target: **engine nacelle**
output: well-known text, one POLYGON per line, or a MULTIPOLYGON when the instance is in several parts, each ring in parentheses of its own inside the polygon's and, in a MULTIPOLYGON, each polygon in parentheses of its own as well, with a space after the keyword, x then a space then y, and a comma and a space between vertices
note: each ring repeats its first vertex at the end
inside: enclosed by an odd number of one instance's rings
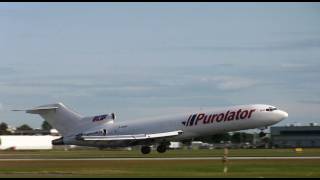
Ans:
POLYGON ((60 138, 52 140, 52 145, 64 145, 63 138, 63 137, 60 138))

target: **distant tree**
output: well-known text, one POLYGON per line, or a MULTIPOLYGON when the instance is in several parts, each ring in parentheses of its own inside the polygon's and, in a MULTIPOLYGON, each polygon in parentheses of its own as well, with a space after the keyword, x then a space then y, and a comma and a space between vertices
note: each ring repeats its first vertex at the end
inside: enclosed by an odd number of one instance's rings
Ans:
POLYGON ((246 133, 242 132, 235 132, 231 137, 231 141, 234 143, 250 142, 254 141, 253 140, 253 134, 246 133))
POLYGON ((24 124, 19 127, 17 127, 17 130, 34 130, 29 126, 30 125, 24 124))
POLYGON ((231 136, 230 135, 229 133, 224 133, 222 134, 217 134, 212 136, 212 139, 214 143, 219 143, 223 141, 226 142, 226 141, 230 141, 231 136))
POLYGON ((226 133, 222 134, 218 134, 210 136, 204 137, 199 137, 194 139, 194 140, 199 141, 200 141, 208 143, 220 143, 222 141, 230 141, 230 139, 231 137, 229 133, 226 133))
POLYGON ((8 125, 6 123, 2 122, 0 125, 0 130, 7 130, 8 129, 8 125))
POLYGON ((231 141, 234 143, 240 143, 242 141, 241 137, 241 133, 239 132, 235 132, 231 137, 231 141))
POLYGON ((0 135, 6 135, 11 134, 8 130, 8 125, 6 123, 2 122, 1 124, 0 122, 0 135))
POLYGON ((42 126, 41 124, 42 130, 51 130, 52 128, 52 127, 47 121, 43 121, 42 126))

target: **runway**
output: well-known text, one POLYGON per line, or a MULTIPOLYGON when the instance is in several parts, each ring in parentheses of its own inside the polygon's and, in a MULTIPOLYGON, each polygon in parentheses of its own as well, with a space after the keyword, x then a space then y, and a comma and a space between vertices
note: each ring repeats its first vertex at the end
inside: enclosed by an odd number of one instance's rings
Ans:
MULTIPOLYGON (((180 157, 176 158, 69 158, 71 159, 66 158, 62 159, 63 158, 55 158, 51 159, 37 158, 32 159, 30 158, 4 158, 0 159, 0 161, 149 161, 147 160, 155 161, 153 160, 160 161, 165 161, 176 160, 174 161, 181 160, 220 160, 223 158, 221 157, 180 157)), ((228 157, 228 160, 275 160, 292 159, 296 159, 294 160, 301 159, 320 159, 320 156, 317 156, 313 157, 228 157)))

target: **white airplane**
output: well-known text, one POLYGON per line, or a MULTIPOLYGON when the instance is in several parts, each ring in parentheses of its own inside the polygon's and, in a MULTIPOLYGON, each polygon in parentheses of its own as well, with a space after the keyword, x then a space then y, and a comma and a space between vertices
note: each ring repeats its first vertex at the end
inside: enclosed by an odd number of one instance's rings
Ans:
POLYGON ((170 144, 170 141, 183 141, 190 140, 196 137, 210 136, 211 135, 233 131, 266 127, 275 124, 288 117, 288 113, 270 105, 259 104, 249 105, 241 105, 203 111, 188 112, 180 115, 171 116, 119 122, 115 121, 115 117, 114 113, 85 117, 71 110, 61 103, 39 106, 31 109, 23 110, 13 110, 16 111, 24 111, 27 113, 38 114, 47 121, 50 125, 58 130, 62 134, 61 138, 52 141, 52 145, 69 145, 90 146, 103 148, 106 147, 125 147, 141 145, 141 153, 148 154, 151 150, 151 145, 157 145, 157 151, 161 153, 165 152, 170 144))

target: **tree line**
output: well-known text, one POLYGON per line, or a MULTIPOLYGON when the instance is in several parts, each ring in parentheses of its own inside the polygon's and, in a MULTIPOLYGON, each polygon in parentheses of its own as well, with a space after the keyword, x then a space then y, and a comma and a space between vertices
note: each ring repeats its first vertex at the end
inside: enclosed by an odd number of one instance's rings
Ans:
POLYGON ((193 139, 196 141, 200 141, 208 143, 214 143, 229 142, 229 141, 233 143, 249 142, 252 143, 254 138, 254 135, 250 133, 240 132, 236 132, 232 134, 229 133, 217 134, 209 136, 204 137, 200 137, 193 139))
MULTIPOLYGON (((12 134, 8 129, 8 124, 4 122, 0 123, 0 135, 8 135, 12 134)), ((16 130, 32 130, 34 129, 27 124, 24 124, 16 128, 16 130)), ((43 122, 41 126, 41 129, 44 130, 48 130, 52 129, 52 127, 48 122, 44 121, 43 122)))

